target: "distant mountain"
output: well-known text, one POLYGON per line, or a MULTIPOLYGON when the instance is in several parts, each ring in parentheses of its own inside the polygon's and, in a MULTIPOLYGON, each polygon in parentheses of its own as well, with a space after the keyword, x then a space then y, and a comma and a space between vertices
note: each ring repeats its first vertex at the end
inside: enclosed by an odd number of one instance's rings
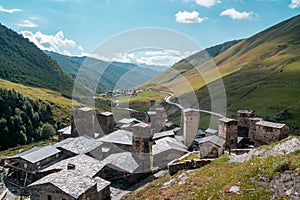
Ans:
POLYGON ((64 71, 74 78, 76 78, 84 85, 92 89, 96 89, 94 87, 95 82, 99 81, 97 88, 97 92, 100 93, 111 90, 115 88, 120 89, 126 89, 135 87, 149 80, 163 71, 168 68, 166 67, 158 66, 140 65, 128 63, 115 62, 111 62, 111 63, 88 57, 73 57, 62 55, 52 52, 46 51, 45 53, 47 54, 57 61, 60 66, 64 69, 64 71), (80 68, 79 76, 77 76, 80 68))
MULTIPOLYGON (((300 103, 299 105, 300 95, 300 14, 269 28, 247 39, 241 41, 214 57, 213 61, 219 70, 222 76, 226 91, 227 101, 227 114, 234 117, 238 109, 250 109, 254 110, 258 116, 273 119, 283 110, 287 109, 290 114, 290 118, 282 122, 287 123, 290 127, 291 133, 300 134, 300 103)), ((199 107, 210 110, 210 97, 207 85, 213 83, 216 79, 210 79, 208 83, 199 77, 194 78, 198 69, 205 70, 209 62, 198 54, 190 56, 194 59, 193 65, 183 60, 171 67, 169 71, 176 70, 191 84, 198 98, 199 107)), ((181 80, 178 74, 167 75, 168 70, 148 82, 163 84, 180 90, 181 80)), ((215 93, 219 93, 216 89, 215 93)))
POLYGON ((49 89, 57 91, 66 96, 71 97, 71 91, 73 86, 73 82, 72 78, 65 73, 58 65, 55 61, 45 54, 32 43, 15 32, 0 24, 0 78, 2 78, 16 83, 20 83, 25 85, 32 86, 49 89))

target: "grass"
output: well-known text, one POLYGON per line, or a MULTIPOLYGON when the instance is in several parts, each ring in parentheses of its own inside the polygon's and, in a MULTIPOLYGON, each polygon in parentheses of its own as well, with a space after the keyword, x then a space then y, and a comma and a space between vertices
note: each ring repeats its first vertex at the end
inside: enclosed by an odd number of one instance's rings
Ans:
POLYGON ((189 154, 185 157, 184 157, 177 162, 182 162, 186 160, 200 159, 200 157, 199 152, 195 153, 193 153, 193 152, 189 154))
POLYGON ((141 190, 129 194, 125 199, 131 200, 136 199, 258 199, 265 200, 270 199, 273 194, 270 184, 256 181, 259 177, 265 177, 271 179, 286 170, 295 171, 299 173, 300 167, 300 152, 298 151, 291 154, 276 156, 272 156, 265 159, 254 157, 248 161, 243 163, 232 163, 228 161, 229 159, 225 156, 215 160, 210 164, 202 168, 186 172, 185 172, 188 179, 182 183, 181 173, 172 176, 166 175, 165 177, 159 178, 149 183, 141 190), (224 193, 224 188, 234 186, 234 185, 239 186, 241 190, 240 194, 232 194, 224 193), (162 185, 171 179, 175 181, 168 187, 162 185))

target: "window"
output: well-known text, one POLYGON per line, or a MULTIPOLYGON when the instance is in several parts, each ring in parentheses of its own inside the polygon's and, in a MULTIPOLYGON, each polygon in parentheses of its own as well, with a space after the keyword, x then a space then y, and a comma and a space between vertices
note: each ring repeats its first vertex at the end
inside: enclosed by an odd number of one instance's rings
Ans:
POLYGON ((29 166, 28 165, 27 163, 24 163, 24 167, 25 169, 29 166))
POLYGON ((51 195, 47 195, 47 200, 52 200, 52 196, 51 195))
POLYGON ((62 200, 68 200, 66 198, 62 198, 62 200))
POLYGON ((38 162, 37 161, 36 166, 39 166, 40 164, 40 162, 38 162))

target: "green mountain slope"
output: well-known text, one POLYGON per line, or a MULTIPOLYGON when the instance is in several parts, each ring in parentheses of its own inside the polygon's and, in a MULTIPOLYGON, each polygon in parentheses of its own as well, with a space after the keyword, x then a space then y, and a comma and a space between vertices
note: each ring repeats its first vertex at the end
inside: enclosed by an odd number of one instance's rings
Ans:
POLYGON ((94 84, 99 78, 99 83, 97 87, 97 92, 100 93, 114 89, 115 87, 119 89, 126 89, 135 87, 147 81, 161 72, 166 69, 166 67, 154 66, 143 65, 139 65, 128 63, 113 62, 111 63, 105 62, 97 59, 85 57, 72 57, 66 56, 51 52, 46 51, 45 53, 47 54, 57 61, 59 65, 63 68, 65 72, 72 76, 73 78, 77 78, 82 84, 94 90, 94 84), (80 68, 80 76, 76 77, 80 68))
MULTIPOLYGON (((226 91, 227 101, 228 106, 227 110, 227 114, 231 116, 236 116, 237 109, 252 109, 256 111, 257 116, 270 118, 286 108, 291 114, 290 118, 286 120, 279 120, 288 124, 291 128, 291 133, 299 134, 300 125, 300 53, 300 15, 299 15, 284 21, 234 45, 214 58, 214 62, 223 78, 226 91)), ((174 88, 181 91, 179 92, 183 97, 187 91, 176 86, 183 85, 183 81, 187 81, 196 93, 201 108, 210 110, 210 97, 206 85, 212 83, 216 80, 217 76, 213 76, 205 82, 201 75, 211 76, 210 71, 205 71, 211 63, 200 57, 194 56, 195 61, 185 62, 185 59, 171 67, 184 76, 184 79, 177 77, 169 79, 158 76, 152 80, 164 80, 158 83, 163 84, 168 88, 174 88), (203 74, 198 73, 202 70, 203 74), (190 63, 195 64, 193 67, 190 63)), ((203 128, 207 127, 207 124, 202 124, 203 128)), ((155 87, 160 89, 160 85, 155 87)))
POLYGON ((25 39, 20 35, 13 31, 0 24, 0 78, 2 78, 13 82, 20 83, 31 86, 45 88, 57 91, 67 96, 71 97, 71 92, 73 85, 73 80, 60 68, 56 62, 46 55, 32 43, 25 39))

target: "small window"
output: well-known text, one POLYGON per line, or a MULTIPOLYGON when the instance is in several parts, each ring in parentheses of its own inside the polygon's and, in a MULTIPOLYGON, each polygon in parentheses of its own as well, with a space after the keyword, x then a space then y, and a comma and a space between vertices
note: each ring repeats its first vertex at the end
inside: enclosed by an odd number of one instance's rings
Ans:
POLYGON ((40 166, 40 162, 38 162, 37 161, 36 166, 40 166))
POLYGON ((52 196, 51 195, 47 195, 47 200, 52 200, 52 196))
POLYGON ((62 198, 62 200, 68 200, 66 198, 62 198))
POLYGON ((59 154, 56 154, 56 158, 60 157, 59 156, 59 154))
POLYGON ((28 165, 27 163, 24 163, 24 167, 25 169, 29 166, 28 165))

